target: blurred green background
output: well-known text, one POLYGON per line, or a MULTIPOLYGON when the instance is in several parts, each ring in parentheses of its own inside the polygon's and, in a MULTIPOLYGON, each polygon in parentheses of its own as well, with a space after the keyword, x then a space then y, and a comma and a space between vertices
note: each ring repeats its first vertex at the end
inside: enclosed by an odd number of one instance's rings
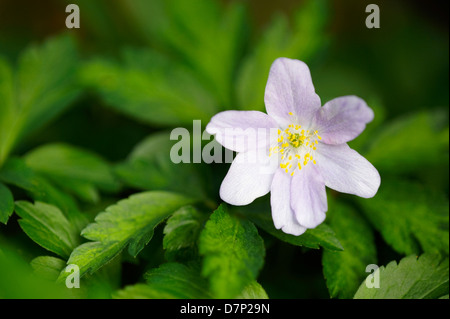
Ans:
MULTIPOLYGON (((398 0, 363 1, 359 0, 262 1, 112 0, 49 1, 0 0, 0 70, 6 79, 11 72, 17 80, 15 100, 22 111, 14 115, 3 109, 7 103, 7 86, 0 84, 0 135, 0 181, 6 184, 11 180, 4 166, 13 159, 26 162, 32 169, 71 196, 89 221, 106 206, 139 190, 166 189, 203 197, 212 207, 220 202, 218 188, 229 167, 225 164, 173 166, 167 163, 170 148, 167 131, 180 126, 192 129, 192 119, 201 119, 203 127, 215 113, 228 109, 264 110, 264 90, 270 65, 279 56, 301 59, 309 65, 316 91, 324 102, 342 95, 359 95, 375 110, 375 119, 361 136, 349 144, 372 162, 382 175, 382 185, 374 200, 357 200, 349 196, 329 192, 329 201, 346 202, 373 236, 378 264, 382 265, 408 254, 435 250, 448 255, 448 148, 449 62, 448 1, 431 2, 398 0), (111 165, 115 181, 87 176, 86 181, 96 186, 83 188, 78 184, 68 185, 65 179, 71 172, 54 173, 50 150, 41 147, 51 143, 59 151, 62 143, 94 153, 111 165), (81 28, 68 30, 65 25, 67 3, 78 3, 81 13, 81 28), (369 29, 365 27, 366 5, 373 2, 380 6, 381 29, 369 29)), ((267 250, 266 262, 259 280, 271 298, 329 298, 322 272, 322 252, 289 245, 261 231, 267 250)), ((144 249, 139 262, 125 260, 110 281, 104 280, 90 296, 108 296, 108 290, 137 282, 144 271, 163 262, 162 229, 158 230, 151 244, 144 249)), ((0 241, 27 261, 46 252, 22 233, 14 214, 6 226, 0 223, 0 241)), ((10 188, 16 200, 40 197, 30 195, 30 189, 16 182, 10 188)), ((271 212, 266 197, 242 210, 271 212)), ((328 221, 333 228, 333 212, 330 208, 328 221)), ((334 229, 343 245, 347 238, 334 229)), ((84 170, 82 166, 71 173, 75 176, 84 170)), ((15 267, 14 256, 8 267, 15 267)), ((17 288, 17 297, 24 292, 17 288)))

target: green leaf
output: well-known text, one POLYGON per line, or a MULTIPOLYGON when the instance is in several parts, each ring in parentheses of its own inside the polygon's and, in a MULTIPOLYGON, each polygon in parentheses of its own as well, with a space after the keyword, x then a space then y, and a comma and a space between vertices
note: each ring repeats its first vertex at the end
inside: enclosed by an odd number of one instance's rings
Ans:
POLYGON ((134 20, 142 33, 152 44, 156 41, 161 46, 175 55, 195 72, 203 85, 214 94, 216 100, 223 106, 231 105, 232 89, 234 74, 245 40, 246 28, 246 17, 243 5, 239 3, 234 3, 221 7, 217 1, 205 1, 197 0, 187 2, 183 0, 155 1, 136 0, 129 3, 128 8, 133 15, 134 20), (152 14, 153 19, 148 19, 148 14, 152 14))
POLYGON ((56 207, 45 203, 37 202, 34 204, 24 201, 17 201, 15 204, 15 212, 21 217, 19 223, 24 232, 34 241, 41 246, 50 251, 55 253, 64 258, 68 258, 73 249, 76 247, 79 241, 77 229, 72 225, 68 221, 60 210, 56 207))
POLYGON ((203 263, 202 274, 209 279, 211 290, 216 298, 232 298, 237 296, 243 289, 247 285, 256 279, 259 272, 263 265, 265 252, 263 240, 258 234, 256 227, 249 220, 242 220, 229 214, 225 205, 223 203, 211 216, 200 236, 199 243, 199 252, 203 257, 203 263))
POLYGON ((172 294, 174 298, 187 299, 204 299, 212 297, 208 289, 208 281, 200 275, 200 269, 194 266, 189 267, 179 263, 167 263, 160 266, 159 268, 151 270, 144 275, 148 285, 154 289, 160 291, 165 291, 172 294))
POLYGON ((66 287, 56 284, 45 279, 33 272, 29 264, 11 248, 0 244, 0 298, 5 299, 66 299, 72 297, 70 292, 66 287))
POLYGON ((0 56, 0 126, 0 167, 8 155, 11 147, 10 145, 6 145, 11 143, 10 138, 11 133, 10 131, 12 126, 11 122, 14 118, 15 107, 14 102, 14 87, 13 70, 5 60, 0 56))
POLYGON ((377 169, 398 174, 408 172, 415 172, 424 168, 440 164, 448 163, 449 140, 448 127, 448 114, 442 110, 431 111, 417 113, 404 117, 399 118, 380 128, 372 142, 368 151, 365 156, 377 169))
POLYGON ((372 230, 366 221, 348 205, 336 202, 330 207, 327 218, 330 226, 334 230, 342 245, 345 250, 337 252, 324 250, 322 257, 323 271, 326 281, 328 289, 332 298, 340 298, 351 299, 358 288, 361 281, 367 274, 365 272, 367 265, 376 263, 376 249, 372 230))
POLYGON ((80 212, 78 206, 71 196, 59 190, 46 180, 35 173, 32 169, 28 167, 22 159, 16 158, 11 158, 6 162, 4 166, 0 168, 0 181, 16 186, 28 192, 34 200, 43 202, 57 206, 65 215, 71 224, 73 224, 79 231, 87 225, 87 218, 80 212))
POLYGON ((439 252, 449 254, 449 222, 448 199, 445 195, 411 181, 384 178, 376 196, 371 199, 357 199, 362 207, 365 214, 374 226, 382 235, 385 241, 401 254, 418 254, 422 250, 426 252, 439 252))
POLYGON ((296 246, 302 246, 315 249, 322 247, 328 250, 335 251, 343 250, 343 248, 332 229, 327 225, 323 223, 314 229, 309 229, 303 234, 299 236, 293 236, 275 228, 270 212, 264 212, 252 210, 246 210, 242 213, 259 227, 271 235, 281 240, 296 246))
MULTIPOLYGON (((356 299, 435 299, 448 296, 449 290, 449 261, 447 257, 444 258, 439 255, 426 253, 418 257, 413 255, 403 258, 398 264, 394 261, 390 262, 386 267, 382 266, 373 274, 374 278, 378 275, 380 280, 380 288, 367 288, 365 280, 361 285, 354 297, 356 299)), ((374 279, 368 278, 369 282, 374 279)))
POLYGON ((202 277, 197 269, 178 263, 166 263, 155 269, 153 269, 145 274, 147 284, 138 284, 133 286, 129 286, 122 290, 115 293, 112 298, 123 299, 208 299, 212 297, 208 289, 208 282, 202 277))
POLYGON ((177 299, 170 292, 164 291, 159 291, 145 284, 136 284, 131 286, 127 286, 123 289, 114 293, 113 296, 114 299, 177 299))
MULTIPOLYGON (((158 224, 168 217, 175 211, 181 207, 193 203, 191 199, 174 193, 154 191, 136 194, 109 207, 103 212, 97 215, 95 222, 89 225, 82 231, 82 235, 86 238, 92 241, 81 245, 74 250, 71 255, 68 264, 76 264, 80 269, 80 276, 85 274, 94 272, 108 262, 119 253, 127 246, 130 254, 135 257, 152 238, 154 229, 158 224)), ((60 279, 64 279, 64 274, 61 274, 60 279)))
POLYGON ((168 220, 164 229, 163 247, 166 251, 165 256, 170 261, 180 259, 189 259, 195 257, 197 254, 197 243, 199 235, 203 227, 206 217, 198 211, 192 206, 186 206, 175 212, 168 220))
POLYGON ((107 192, 114 192, 119 190, 120 186, 117 180, 116 180, 108 163, 96 154, 73 146, 62 144, 50 144, 39 147, 28 153, 25 157, 26 164, 35 171, 48 178, 59 186, 70 190, 85 200, 96 202, 98 198, 97 188, 107 192))
POLYGON ((328 10, 326 1, 319 0, 310 0, 296 12, 294 19, 294 25, 292 31, 289 26, 289 22, 287 18, 280 14, 276 16, 260 38, 260 42, 256 44, 253 52, 247 57, 238 73, 238 77, 236 83, 238 106, 243 109, 255 110, 255 108, 262 111, 264 108, 264 92, 271 65, 278 57, 285 57, 297 59, 307 62, 326 44, 326 39, 324 35, 326 19, 328 10))
POLYGON ((79 94, 79 89, 76 84, 74 75, 77 68, 77 59, 76 47, 70 37, 58 37, 49 40, 39 47, 30 47, 20 57, 17 69, 15 72, 0 60, 0 96, 5 96, 5 104, 0 107, 0 167, 18 140, 36 130, 66 110, 79 94))
POLYGON ((209 93, 201 86, 191 72, 162 56, 150 51, 125 51, 124 63, 119 64, 100 59, 84 63, 80 71, 80 81, 85 85, 97 91, 108 105, 129 116, 139 121, 151 124, 164 125, 192 125, 192 119, 199 119, 206 122, 218 111, 209 93))
POLYGON ((0 183, 0 222, 6 225, 7 222, 14 210, 14 199, 12 194, 10 190, 4 184, 0 183))
POLYGON ((253 282, 246 286, 242 292, 235 298, 238 299, 269 299, 268 295, 267 294, 263 288, 258 282, 254 281, 253 282))
POLYGON ((55 257, 47 256, 38 256, 31 261, 30 264, 36 274, 43 278, 47 279, 51 281, 55 281, 58 277, 60 272, 65 268, 66 264, 64 260, 55 257))
MULTIPOLYGON (((198 164, 180 163, 175 165, 170 158, 170 150, 176 141, 170 141, 170 132, 165 131, 151 135, 135 146, 127 160, 115 166, 115 171, 121 180, 127 185, 140 190, 167 190, 186 194, 198 198, 206 198, 205 187, 198 164)), ((205 172, 209 167, 201 166, 205 172)))

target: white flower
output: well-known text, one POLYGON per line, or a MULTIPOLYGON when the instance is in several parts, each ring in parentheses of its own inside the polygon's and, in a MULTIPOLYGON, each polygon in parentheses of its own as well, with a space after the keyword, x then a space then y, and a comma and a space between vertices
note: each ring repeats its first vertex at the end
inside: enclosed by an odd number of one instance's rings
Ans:
POLYGON ((325 186, 341 192, 368 198, 375 196, 380 184, 380 174, 364 157, 345 144, 359 135, 374 116, 373 112, 362 99, 354 96, 347 96, 334 99, 321 107, 320 97, 315 93, 309 69, 304 62, 279 57, 272 65, 265 92, 265 102, 267 114, 256 111, 227 111, 219 113, 212 118, 206 129, 208 133, 216 135, 216 140, 225 147, 239 152, 221 186, 220 195, 224 201, 233 205, 246 205, 271 191, 271 200, 272 216, 275 227, 289 234, 300 235, 310 228, 314 228, 324 221, 327 204, 325 186), (258 140, 254 147, 243 142, 242 135, 246 129, 257 129, 276 130, 276 136, 270 139, 258 140), (265 157, 276 157, 278 164, 262 168, 262 161, 257 163, 241 159, 260 156, 265 157))

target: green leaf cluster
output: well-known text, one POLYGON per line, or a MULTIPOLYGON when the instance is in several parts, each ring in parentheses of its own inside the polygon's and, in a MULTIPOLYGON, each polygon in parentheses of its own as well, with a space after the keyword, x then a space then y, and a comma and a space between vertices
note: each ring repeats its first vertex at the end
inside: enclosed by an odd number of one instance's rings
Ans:
MULTIPOLYGON (((201 0, 146 0, 100 1, 79 0, 83 13, 83 32, 52 36, 15 52, 12 43, 25 41, 14 31, 9 38, 0 20, 0 215, 0 298, 130 298, 172 299, 318 297, 369 299, 396 298, 410 299, 449 298, 448 269, 449 239, 448 180, 449 146, 448 111, 441 107, 448 104, 448 70, 448 48, 441 45, 445 39, 417 23, 410 13, 403 14, 415 37, 393 27, 390 39, 359 35, 357 44, 343 29, 329 0, 307 0, 284 12, 273 12, 261 25, 254 20, 251 3, 201 0), (374 110, 375 118, 360 137, 349 143, 379 170, 382 182, 376 197, 364 199, 327 190, 329 208, 325 222, 297 237, 274 228, 268 195, 243 208, 220 203, 219 188, 229 166, 221 164, 173 163, 169 154, 176 141, 169 139, 172 128, 183 127, 195 138, 192 120, 201 120, 202 128, 220 111, 235 109, 264 111, 264 92, 271 63, 280 56, 307 61, 318 94, 323 98, 354 94, 363 97, 374 110), (78 265, 82 289, 69 291, 63 284, 69 278, 68 265, 78 265), (381 288, 369 288, 365 283, 379 276, 381 288), (368 277, 367 265, 384 265, 368 277), (361 56, 373 62, 369 67, 361 56)), ((190 150, 198 151, 190 140, 190 150)))

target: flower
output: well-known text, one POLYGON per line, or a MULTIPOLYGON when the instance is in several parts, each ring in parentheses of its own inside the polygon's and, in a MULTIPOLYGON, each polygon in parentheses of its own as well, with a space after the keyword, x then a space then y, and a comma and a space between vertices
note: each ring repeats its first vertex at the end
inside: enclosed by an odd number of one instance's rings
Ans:
POLYGON ((376 168, 357 152, 349 147, 346 143, 357 137, 365 128, 366 124, 373 120, 374 113, 361 98, 354 96, 345 96, 334 99, 321 106, 320 98, 315 92, 309 69, 302 61, 285 58, 276 59, 271 67, 264 97, 267 114, 256 111, 226 111, 213 116, 205 131, 213 135, 220 144, 238 153, 221 185, 220 194, 222 200, 233 205, 246 205, 270 192, 272 216, 275 227, 293 235, 300 235, 308 229, 314 228, 324 221, 327 209, 326 186, 337 191, 356 195, 365 198, 374 197, 380 185, 380 176, 376 168), (262 129, 276 131, 268 138, 261 138, 258 134, 256 143, 244 143, 242 137, 248 129, 262 129), (277 158, 276 164, 262 167, 271 158, 277 158), (263 160, 258 162, 246 160, 250 155, 263 160))

